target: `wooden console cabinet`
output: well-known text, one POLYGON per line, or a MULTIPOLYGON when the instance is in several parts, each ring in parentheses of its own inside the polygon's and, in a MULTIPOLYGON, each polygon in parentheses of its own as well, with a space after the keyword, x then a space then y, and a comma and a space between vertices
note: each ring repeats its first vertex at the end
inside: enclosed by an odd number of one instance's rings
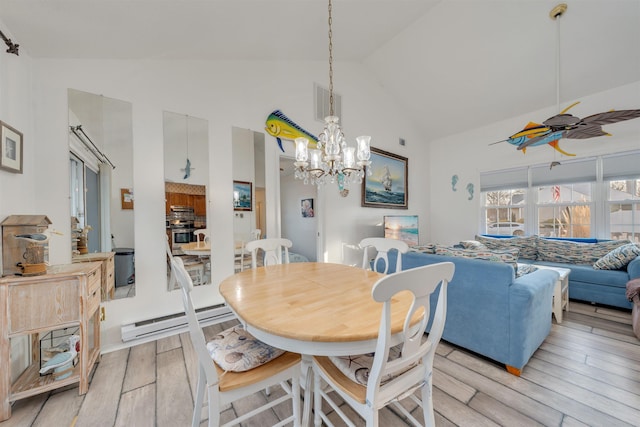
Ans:
POLYGON ((102 262, 101 275, 102 276, 101 283, 101 287, 102 291, 101 295, 102 301, 112 300, 114 298, 115 290, 115 267, 114 260, 115 252, 104 252, 100 253, 91 253, 76 255, 72 257, 72 263, 85 262, 102 262))
POLYGON ((45 275, 29 277, 9 276, 0 279, 0 378, 0 422, 11 417, 11 402, 71 384, 79 383, 79 394, 85 394, 88 390, 89 376, 100 354, 100 325, 101 273, 102 263, 98 262, 81 263, 50 266, 45 275), (74 368, 72 376, 55 381, 51 375, 39 376, 39 338, 50 331, 72 327, 79 328, 80 343, 79 364, 74 368), (11 339, 29 336, 31 343, 31 363, 18 378, 12 381, 11 374, 11 339))

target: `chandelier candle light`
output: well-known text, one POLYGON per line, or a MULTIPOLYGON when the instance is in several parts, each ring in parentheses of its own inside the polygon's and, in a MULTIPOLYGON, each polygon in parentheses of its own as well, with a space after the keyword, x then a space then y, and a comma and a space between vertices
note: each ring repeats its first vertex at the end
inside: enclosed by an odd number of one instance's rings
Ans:
POLYGON ((356 182, 361 183, 366 173, 370 177, 371 171, 366 167, 370 165, 370 136, 360 136, 356 138, 357 147, 349 146, 339 125, 339 118, 334 115, 332 37, 332 2, 329 0, 328 4, 329 68, 329 98, 330 110, 329 115, 325 119, 325 126, 318 139, 317 149, 308 150, 309 139, 301 137, 295 139, 296 154, 295 171, 295 178, 303 179, 305 184, 309 183, 318 185, 325 184, 328 180, 332 183, 337 181, 341 191, 348 190, 349 184, 356 182))

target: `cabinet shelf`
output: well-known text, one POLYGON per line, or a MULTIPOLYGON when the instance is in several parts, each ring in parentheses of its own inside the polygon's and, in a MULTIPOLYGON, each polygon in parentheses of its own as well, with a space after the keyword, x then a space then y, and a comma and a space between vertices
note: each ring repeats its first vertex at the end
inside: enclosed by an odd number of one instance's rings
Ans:
POLYGON ((80 375, 81 371, 79 362, 74 368, 72 373, 69 377, 62 379, 56 381, 52 375, 39 376, 39 363, 32 363, 18 378, 13 384, 11 388, 11 394, 9 398, 11 402, 34 395, 56 389, 68 385, 80 382, 80 375))

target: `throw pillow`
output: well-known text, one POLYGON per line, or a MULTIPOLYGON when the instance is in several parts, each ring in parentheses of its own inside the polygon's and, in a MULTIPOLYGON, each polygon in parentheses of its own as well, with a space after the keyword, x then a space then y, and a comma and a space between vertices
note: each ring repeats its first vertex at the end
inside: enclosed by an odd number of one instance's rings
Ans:
POLYGON ((581 243, 540 238, 538 241, 538 260, 549 262, 553 262, 577 264, 593 264, 611 251, 620 246, 630 243, 628 240, 616 240, 593 243, 581 243))
POLYGON ((462 241, 459 243, 462 248, 467 249, 476 249, 476 250, 480 249, 484 250, 489 248, 483 244, 476 240, 464 240, 466 241, 462 241))
POLYGON ((616 270, 624 268, 630 262, 638 256, 640 256, 640 246, 634 243, 630 243, 619 247, 606 254, 606 255, 597 260, 593 265, 594 269, 605 270, 616 270))
POLYGON ((474 239, 483 244, 491 250, 501 250, 512 249, 514 248, 519 250, 519 255, 521 258, 535 260, 537 256, 537 241, 540 239, 536 236, 501 238, 494 238, 476 235, 474 239))
POLYGON ((249 333, 241 326, 241 325, 237 325, 218 334, 214 339, 207 343, 207 348, 211 357, 218 366, 225 371, 243 372, 262 365, 276 358, 284 353, 284 351, 268 345, 258 340, 249 333))
POLYGON ((539 269, 535 265, 522 263, 518 263, 517 266, 516 274, 516 278, 533 272, 539 269))
POLYGON ((461 249, 443 246, 441 245, 436 245, 436 254, 439 255, 468 258, 498 262, 503 262, 512 265, 515 271, 517 269, 518 249, 494 250, 483 250, 461 249))
POLYGON ((436 245, 434 244, 427 244, 425 245, 418 245, 412 246, 410 247, 410 251, 411 251, 430 254, 435 254, 435 249, 436 245))

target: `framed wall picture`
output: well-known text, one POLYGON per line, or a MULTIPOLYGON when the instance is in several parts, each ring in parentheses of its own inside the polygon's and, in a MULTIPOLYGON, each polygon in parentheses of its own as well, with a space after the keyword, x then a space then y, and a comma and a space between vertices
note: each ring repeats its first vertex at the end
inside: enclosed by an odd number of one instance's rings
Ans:
POLYGON ((314 199, 312 198, 308 198, 306 199, 302 199, 301 202, 301 216, 304 218, 312 218, 315 216, 314 213, 314 204, 313 206, 314 199))
POLYGON ((234 209, 236 211, 252 211, 252 182, 237 181, 233 181, 233 187, 234 209))
POLYGON ((372 175, 364 177, 362 191, 362 207, 370 207, 408 209, 408 159, 395 154, 371 147, 370 168, 372 175))
POLYGON ((0 122, 0 169, 6 170, 15 173, 23 173, 23 134, 12 127, 3 122, 0 122))

